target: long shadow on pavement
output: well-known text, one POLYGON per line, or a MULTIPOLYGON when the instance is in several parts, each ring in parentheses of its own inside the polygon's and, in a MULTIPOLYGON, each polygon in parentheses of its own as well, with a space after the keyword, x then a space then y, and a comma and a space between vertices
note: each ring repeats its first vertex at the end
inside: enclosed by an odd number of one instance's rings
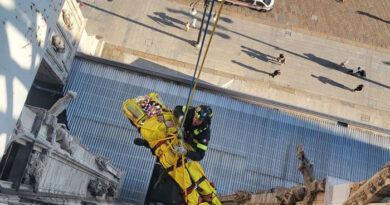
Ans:
POLYGON ((223 21, 230 24, 230 23, 234 23, 233 22, 230 18, 220 16, 220 19, 219 20, 223 21))
MULTIPOLYGON (((257 42, 274 48, 278 50, 285 51, 285 52, 296 56, 301 58, 308 59, 304 56, 299 54, 279 47, 257 39, 247 35, 229 29, 223 26, 219 25, 218 24, 218 28, 222 30, 230 32, 243 37, 257 42)), ((173 9, 171 8, 167 8, 167 11, 173 13, 178 13, 183 15, 187 17, 190 17, 190 14, 187 12, 180 10, 173 9)), ((201 20, 201 18, 196 18, 199 20, 201 20)))
MULTIPOLYGON (((277 50, 283 51, 292 55, 308 60, 310 60, 309 58, 303 55, 293 52, 289 50, 285 49, 279 47, 252 37, 245 34, 240 33, 220 25, 218 25, 218 28, 222 30, 230 32, 248 39, 255 41, 264 45, 266 45, 273 48, 277 50)), ((171 8, 167 8, 167 11, 173 13, 178 13, 183 15, 187 17, 191 17, 191 15, 187 12, 180 10, 173 9, 171 8)), ((202 19, 198 18, 196 19, 200 20, 202 19)))
POLYGON ((185 25, 186 22, 184 22, 175 18, 171 17, 167 15, 165 14, 167 13, 161 12, 154 12, 154 14, 158 16, 164 20, 167 21, 169 21, 180 24, 181 25, 185 25))
POLYGON ((390 24, 390 21, 385 20, 381 18, 366 12, 362 11, 357 11, 355 12, 361 15, 364 15, 377 20, 381 21, 385 23, 390 24))
POLYGON ((249 56, 253 58, 257 58, 265 62, 271 62, 269 63, 279 64, 276 60, 276 58, 267 54, 265 54, 261 52, 248 47, 242 45, 241 47, 242 49, 241 51, 245 53, 249 56))
POLYGON ((122 19, 138 25, 145 27, 150 29, 161 33, 172 37, 190 44, 193 44, 193 41, 189 40, 179 36, 173 34, 148 25, 134 20, 117 14, 113 12, 107 10, 96 6, 86 2, 81 2, 83 3, 87 6, 88 6, 95 9, 112 15, 122 19))
POLYGON ((251 70, 265 74, 269 75, 273 74, 272 73, 260 70, 257 69, 252 67, 236 61, 235 60, 231 60, 231 62, 236 64, 240 66, 248 69, 251 70))
MULTIPOLYGON (((162 24, 168 26, 174 27, 180 29, 180 30, 184 30, 184 25, 185 27, 186 22, 184 22, 175 18, 169 16, 162 12, 154 12, 155 16, 146 15, 148 16, 148 17, 157 23, 161 25, 162 24), (182 27, 175 25, 174 23, 180 24, 182 27)), ((229 37, 227 34, 216 31, 215 34, 216 35, 222 38, 226 39, 230 39, 230 35, 229 37)), ((211 35, 211 31, 209 28, 207 31, 207 34, 211 35)), ((203 28, 203 33, 205 29, 206 28, 203 28)))
POLYGON ((326 67, 332 69, 337 70, 341 72, 347 73, 350 69, 345 68, 338 66, 339 65, 335 63, 326 59, 318 57, 313 54, 309 53, 304 53, 307 59, 313 62, 315 62, 324 67, 326 67))
POLYGON ((364 77, 353 75, 347 72, 351 70, 349 69, 340 67, 335 63, 331 61, 318 57, 312 54, 305 53, 304 55, 306 55, 308 59, 321 65, 321 66, 336 70, 337 70, 343 73, 360 79, 374 84, 385 88, 390 89, 390 86, 372 80, 366 77, 364 77))
MULTIPOLYGON (((263 41, 257 39, 247 35, 231 30, 223 26, 219 25, 218 24, 218 28, 238 35, 257 42, 271 47, 277 50, 283 51, 289 54, 308 60, 318 63, 323 66, 332 69, 337 70, 344 73, 344 74, 351 75, 347 73, 348 69, 339 68, 337 64, 335 63, 322 58, 317 57, 312 54, 307 54, 303 55, 293 52, 289 50, 285 49, 279 47, 263 41)), ((380 83, 370 79, 356 76, 352 75, 353 76, 360 79, 377 85, 385 88, 390 89, 390 86, 380 83)), ((174 13, 180 13, 188 17, 191 15, 184 11, 168 8, 167 7, 167 11, 174 13)))
MULTIPOLYGON (((224 33, 215 31, 215 33, 214 34, 224 39, 230 39, 230 36, 224 33)), ((211 33, 211 29, 209 29, 208 31, 207 29, 207 34, 210 35, 211 33)), ((205 29, 203 27, 203 33, 205 29)))
POLYGON ((315 78, 316 78, 321 82, 324 84, 327 84, 341 88, 352 92, 353 90, 349 88, 342 84, 332 80, 326 77, 320 76, 316 76, 312 74, 310 75, 315 78))
POLYGON ((383 62, 384 64, 389 65, 390 65, 390 62, 384 61, 383 62))
POLYGON ((147 15, 148 17, 157 23, 163 26, 167 26, 176 28, 182 30, 183 30, 183 28, 173 23, 177 23, 181 25, 185 25, 184 24, 183 22, 176 19, 172 18, 168 16, 164 13, 158 12, 154 12, 154 13, 156 16, 147 15))

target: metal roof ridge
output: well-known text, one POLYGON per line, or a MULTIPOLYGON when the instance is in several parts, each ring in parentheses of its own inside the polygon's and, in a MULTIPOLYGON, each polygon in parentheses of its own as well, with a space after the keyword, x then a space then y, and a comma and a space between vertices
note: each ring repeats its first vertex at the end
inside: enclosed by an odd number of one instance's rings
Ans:
MULTIPOLYGON (((307 109, 300 107, 256 96, 251 95, 241 92, 219 87, 209 83, 203 81, 199 81, 197 87, 221 94, 229 95, 234 98, 238 98, 239 100, 243 100, 250 101, 248 102, 254 104, 258 103, 267 107, 279 108, 283 109, 287 111, 294 112, 298 114, 302 114, 333 121, 347 123, 352 126, 364 129, 369 131, 378 132, 382 134, 390 135, 390 129, 388 129, 368 124, 352 120, 321 112, 307 109)), ((154 77, 163 78, 167 80, 176 81, 187 85, 191 85, 192 77, 186 78, 181 76, 170 74, 171 73, 157 71, 149 68, 144 67, 140 67, 116 61, 94 56, 88 55, 77 51, 75 58, 81 58, 87 60, 130 71, 144 74, 149 75, 154 77)))

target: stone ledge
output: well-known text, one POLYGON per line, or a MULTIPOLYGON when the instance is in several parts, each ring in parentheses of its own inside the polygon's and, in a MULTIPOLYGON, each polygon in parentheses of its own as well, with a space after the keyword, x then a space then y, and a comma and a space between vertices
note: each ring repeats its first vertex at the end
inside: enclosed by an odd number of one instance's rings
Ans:
MULTIPOLYGON (((289 104, 318 112, 326 113, 366 124, 368 124, 382 128, 390 129, 390 126, 386 122, 390 121, 390 112, 373 108, 367 106, 341 100, 331 97, 310 93, 306 91, 294 89, 294 88, 278 85, 260 79, 248 78, 228 72, 206 67, 203 70, 202 80, 207 82, 216 81, 214 80, 219 78, 228 79, 234 79, 236 85, 241 85, 237 88, 230 88, 233 90, 289 104), (260 87, 264 88, 263 90, 247 88, 258 88, 260 87)), ((185 73, 192 72, 196 65, 189 63, 155 55, 144 52, 118 46, 112 44, 106 43, 102 54, 102 58, 113 60, 120 62, 126 62, 126 56, 131 55, 157 63, 165 64, 171 67, 173 71, 185 73)))

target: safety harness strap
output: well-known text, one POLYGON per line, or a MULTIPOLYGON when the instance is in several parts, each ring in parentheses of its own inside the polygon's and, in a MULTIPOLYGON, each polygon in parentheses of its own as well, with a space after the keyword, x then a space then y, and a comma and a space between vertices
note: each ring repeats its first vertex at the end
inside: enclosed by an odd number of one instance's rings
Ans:
MULTIPOLYGON (((163 140, 159 142, 152 148, 152 153, 155 153, 157 149, 158 148, 166 142, 168 140, 163 140)), ((160 160, 160 158, 162 155, 163 154, 157 156, 160 160)))
POLYGON ((156 149, 158 148, 168 140, 163 140, 159 142, 152 148, 152 152, 155 153, 156 149))
MULTIPOLYGON (((178 167, 182 166, 182 162, 181 158, 179 159, 178 159, 176 164, 176 168, 180 168, 178 167)), ((167 172, 173 171, 174 169, 174 165, 173 165, 170 167, 166 168, 167 172)), ((187 163, 187 159, 186 160, 185 158, 184 163, 187 163)))
POLYGON ((187 190, 187 194, 190 194, 193 190, 198 188, 198 185, 204 181, 205 179, 206 181, 206 177, 202 176, 197 182, 191 184, 191 186, 190 186, 185 190, 187 190))

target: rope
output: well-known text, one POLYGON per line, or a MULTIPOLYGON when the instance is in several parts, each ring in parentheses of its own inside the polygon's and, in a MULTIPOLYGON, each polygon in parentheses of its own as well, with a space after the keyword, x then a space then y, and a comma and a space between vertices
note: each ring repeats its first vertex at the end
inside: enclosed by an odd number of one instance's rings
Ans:
POLYGON ((183 160, 185 160, 185 156, 183 154, 181 157, 183 172, 183 176, 182 174, 183 178, 183 183, 185 196, 185 200, 186 204, 188 201, 188 197, 186 183, 186 176, 185 174, 186 170, 184 165, 185 161, 183 160))
POLYGON ((221 6, 219 10, 218 16, 213 28, 208 44, 205 55, 203 56, 203 60, 197 77, 195 77, 198 69, 199 63, 203 48, 206 36, 212 13, 214 5, 214 0, 212 0, 212 3, 210 11, 208 15, 207 23, 205 29, 205 30, 202 41, 199 54, 198 55, 197 61, 190 88, 186 103, 186 107, 184 117, 182 122, 179 127, 181 131, 182 136, 181 137, 181 142, 184 143, 183 131, 183 127, 184 123, 185 123, 189 108, 191 105, 193 96, 195 92, 196 86, 197 83, 200 75, 201 70, 202 72, 204 62, 207 55, 208 49, 215 31, 216 25, 217 25, 221 10, 222 10, 223 4, 225 0, 222 1, 221 6))
MULTIPOLYGON (((195 75, 196 75, 199 63, 200 58, 204 44, 210 20, 214 5, 214 0, 212 0, 212 3, 207 22, 205 30, 203 37, 201 46, 197 61, 196 67, 194 73, 191 84, 192 90, 190 87, 189 96, 187 99, 185 112, 183 120, 180 126, 181 134, 183 135, 183 126, 185 122, 188 112, 189 108, 191 105, 192 101, 196 88, 197 84, 199 80, 200 74, 203 68, 206 57, 208 53, 209 48, 211 44, 214 33, 219 20, 220 16, 225 0, 222 0, 221 5, 218 12, 217 18, 210 36, 210 40, 209 41, 204 55, 203 58, 199 72, 195 80, 195 75)), ((185 196, 185 200, 186 204, 188 202, 188 198, 187 189, 185 188, 184 191, 185 196)), ((182 162, 183 172, 187 171, 184 167, 184 156, 182 156, 182 162)), ((184 137, 185 136, 181 136, 181 143, 184 144, 184 137)), ((185 187, 185 185, 185 173, 183 173, 183 181, 185 187)))

